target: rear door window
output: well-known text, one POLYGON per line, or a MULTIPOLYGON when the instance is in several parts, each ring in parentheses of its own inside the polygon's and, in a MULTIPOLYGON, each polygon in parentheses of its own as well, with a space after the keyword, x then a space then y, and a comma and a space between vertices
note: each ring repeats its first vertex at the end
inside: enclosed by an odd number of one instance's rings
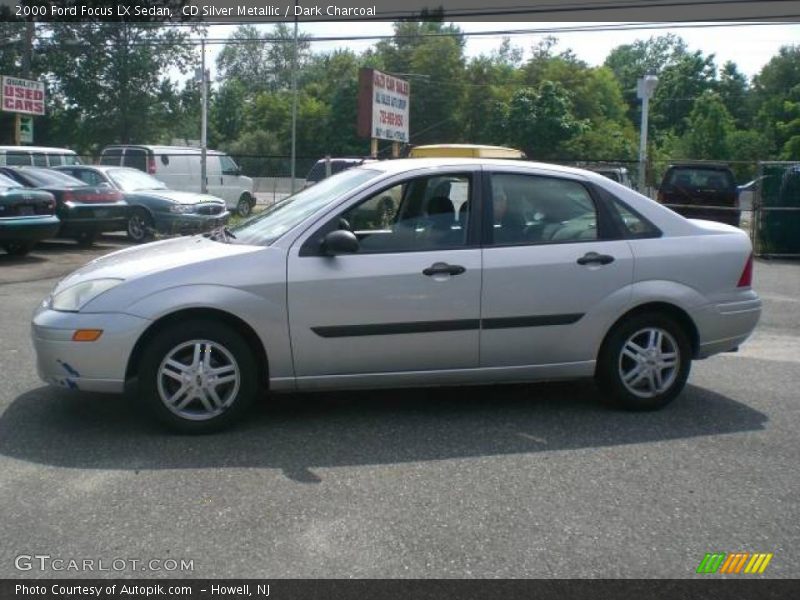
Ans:
POLYGON ((701 190, 712 190, 717 191, 730 189, 736 186, 731 173, 723 170, 715 169, 693 168, 679 168, 673 169, 668 178, 667 183, 673 186, 701 190))
POLYGON ((121 162, 122 153, 122 149, 110 149, 104 152, 101 157, 100 162, 101 165, 106 165, 119 166, 121 162))
POLYGON ((36 166, 46 167, 48 166, 46 154, 42 153, 33 153, 32 155, 33 161, 33 165, 36 166))
POLYGON ((147 150, 136 148, 127 148, 123 158, 123 166, 134 168, 147 173, 147 150))

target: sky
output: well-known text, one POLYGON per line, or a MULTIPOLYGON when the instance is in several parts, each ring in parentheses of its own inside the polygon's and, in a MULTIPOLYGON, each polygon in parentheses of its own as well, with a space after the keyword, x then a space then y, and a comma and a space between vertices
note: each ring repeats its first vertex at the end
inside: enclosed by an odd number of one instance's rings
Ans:
MULTIPOLYGON (((669 27, 641 30, 569 33, 559 32, 554 34, 558 39, 557 51, 572 49, 578 57, 592 66, 601 65, 610 51, 616 46, 667 33, 674 33, 684 39, 691 50, 700 50, 705 54, 715 54, 718 67, 730 60, 736 63, 741 71, 749 77, 755 75, 783 45, 800 44, 800 24, 780 24, 687 28, 669 27)), ((314 37, 358 35, 392 35, 392 23, 325 22, 300 24, 300 30, 314 37)), ((457 25, 467 32, 594 25, 590 23, 518 22, 462 22, 457 25)), ((468 37, 466 45, 467 58, 489 53, 501 45, 502 35, 487 37, 468 37)), ((312 43, 313 52, 327 52, 340 48, 347 48, 360 53, 374 44, 374 40, 312 43)), ((525 58, 530 57, 530 49, 548 34, 511 35, 512 44, 525 50, 525 58)), ((213 38, 226 38, 236 26, 216 25, 209 27, 208 37, 213 38)), ((211 67, 213 76, 216 57, 223 47, 218 45, 207 49, 207 66, 211 67)), ((265 32, 271 29, 271 25, 259 25, 265 32)))

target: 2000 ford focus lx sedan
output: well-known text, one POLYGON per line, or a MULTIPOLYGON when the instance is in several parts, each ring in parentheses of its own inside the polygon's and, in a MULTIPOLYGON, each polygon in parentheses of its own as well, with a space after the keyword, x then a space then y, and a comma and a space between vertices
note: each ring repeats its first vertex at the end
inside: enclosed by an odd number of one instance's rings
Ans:
POLYGON ((692 360, 735 349, 753 332, 762 306, 751 286, 752 260, 750 240, 741 230, 717 222, 691 221, 596 173, 542 164, 476 159, 412 159, 373 163, 342 172, 279 203, 229 232, 167 240, 116 252, 97 259, 62 280, 35 313, 32 330, 40 375, 48 383, 81 390, 121 393, 127 382, 137 382, 138 396, 168 424, 181 431, 202 432, 223 428, 239 418, 260 392, 512 382, 595 377, 607 401, 629 409, 654 409, 669 403, 684 387, 692 360))

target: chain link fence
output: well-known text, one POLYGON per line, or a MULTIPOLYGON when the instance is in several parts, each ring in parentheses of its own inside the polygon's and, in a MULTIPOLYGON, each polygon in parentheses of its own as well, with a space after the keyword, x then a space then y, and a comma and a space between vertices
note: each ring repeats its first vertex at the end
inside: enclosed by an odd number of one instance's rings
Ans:
MULTIPOLYGON (((800 162, 722 162, 690 160, 658 160, 647 163, 643 193, 687 217, 712 219, 738 226, 750 235, 757 255, 765 257, 800 257, 800 162), (706 180, 686 180, 689 184, 676 196, 666 192, 674 182, 669 179, 677 165, 706 175, 706 180), (717 172, 733 174, 731 179, 715 178, 717 172)), ((327 157, 298 156, 295 165, 295 180, 291 178, 291 157, 282 155, 228 155, 209 151, 207 174, 210 194, 223 185, 235 185, 235 179, 245 177, 252 179, 252 194, 256 201, 255 210, 260 210, 306 187, 306 177, 314 165, 327 157)), ((628 160, 580 160, 576 161, 551 161, 557 164, 596 171, 622 184, 636 189, 639 176, 639 162, 628 160)), ((187 154, 164 149, 153 158, 142 156, 123 157, 114 164, 137 168, 160 178, 160 174, 176 158, 187 154)), ((199 159, 195 158, 190 171, 186 173, 187 185, 199 188, 199 159)), ((85 155, 77 157, 83 164, 109 164, 108 159, 85 155)), ((315 171, 331 172, 330 168, 317 167, 315 171)))

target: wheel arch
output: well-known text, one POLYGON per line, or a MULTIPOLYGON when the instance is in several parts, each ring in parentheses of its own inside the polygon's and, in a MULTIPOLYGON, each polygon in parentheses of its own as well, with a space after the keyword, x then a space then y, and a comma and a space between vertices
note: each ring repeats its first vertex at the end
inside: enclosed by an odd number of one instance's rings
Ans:
POLYGON ((226 324, 239 333, 254 353, 261 374, 260 383, 268 388, 269 384, 269 364, 265 348, 259 337, 249 324, 235 315, 220 309, 202 307, 204 308, 186 308, 164 315, 155 321, 144 331, 135 344, 129 357, 125 375, 126 382, 136 377, 143 353, 149 342, 161 331, 168 326, 191 319, 209 319, 226 324))
POLYGON ((658 313, 670 317, 680 325, 687 335, 690 341, 693 358, 697 356, 699 348, 699 332, 696 324, 689 314, 685 310, 673 303, 662 301, 653 301, 638 305, 630 309, 618 318, 607 330, 598 351, 598 357, 600 356, 612 332, 624 321, 634 316, 647 313, 658 313))

